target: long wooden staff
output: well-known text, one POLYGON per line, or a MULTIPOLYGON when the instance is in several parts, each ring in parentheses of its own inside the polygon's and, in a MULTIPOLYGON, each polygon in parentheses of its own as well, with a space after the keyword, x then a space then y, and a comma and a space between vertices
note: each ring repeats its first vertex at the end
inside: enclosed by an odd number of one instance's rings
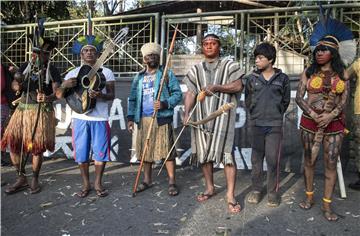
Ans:
MULTIPOLYGON (((140 165, 137 174, 135 182, 133 189, 133 193, 132 196, 134 197, 136 196, 136 192, 138 185, 141 172, 143 165, 144 159, 149 147, 149 143, 152 130, 154 121, 156 118, 158 110, 156 109, 155 109, 151 119, 150 125, 147 134, 146 138, 146 142, 142 153, 140 165)), ((174 48, 176 36, 178 29, 178 24, 175 29, 173 37, 170 46, 167 57, 167 59, 160 83, 160 87, 157 96, 156 102, 159 102, 164 84, 166 79, 169 65, 171 57, 174 48)))

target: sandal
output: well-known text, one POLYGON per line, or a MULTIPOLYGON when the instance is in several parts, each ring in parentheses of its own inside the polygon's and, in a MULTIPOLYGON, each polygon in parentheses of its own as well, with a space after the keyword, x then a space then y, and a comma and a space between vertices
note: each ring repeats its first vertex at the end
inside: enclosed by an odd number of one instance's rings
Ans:
POLYGON ((96 191, 96 195, 99 197, 104 197, 108 196, 109 193, 104 189, 97 189, 96 191))
POLYGON ((241 210, 241 204, 240 206, 239 202, 231 203, 233 202, 229 202, 227 203, 228 205, 228 209, 229 213, 239 213, 241 210))
POLYGON ((13 194, 26 189, 29 187, 28 183, 26 183, 24 184, 19 186, 13 185, 7 188, 7 190, 6 188, 4 192, 9 195, 12 194, 13 194))
POLYGON ((76 197, 77 196, 80 198, 84 198, 88 196, 91 190, 92 189, 82 189, 80 192, 76 193, 76 197))
POLYGON ((152 185, 145 182, 141 182, 143 183, 140 183, 136 190, 136 192, 141 192, 146 190, 152 187, 152 185))
POLYGON ((169 196, 175 196, 179 194, 179 191, 177 186, 175 185, 177 184, 169 184, 168 191, 169 196))
POLYGON ((36 194, 40 192, 41 191, 41 187, 39 185, 38 187, 34 189, 32 188, 30 188, 30 194, 36 194))
POLYGON ((254 204, 258 204, 260 202, 261 196, 261 192, 259 191, 252 191, 249 195, 247 199, 248 203, 254 204))
POLYGON ((270 207, 278 207, 280 204, 280 197, 276 194, 270 194, 268 195, 268 199, 267 206, 270 207))
POLYGON ((197 197, 197 201, 200 202, 204 202, 208 200, 217 194, 215 192, 211 194, 207 193, 200 193, 197 197))

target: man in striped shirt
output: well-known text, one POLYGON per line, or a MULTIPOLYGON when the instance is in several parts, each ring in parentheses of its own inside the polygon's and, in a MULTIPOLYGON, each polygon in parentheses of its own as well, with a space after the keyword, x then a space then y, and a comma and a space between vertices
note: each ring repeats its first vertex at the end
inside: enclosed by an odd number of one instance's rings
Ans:
MULTIPOLYGON (((231 103, 237 104, 237 97, 243 88, 241 78, 244 74, 240 68, 239 64, 229 59, 220 59, 220 49, 221 45, 219 37, 213 34, 207 34, 202 41, 202 50, 205 57, 204 61, 192 67, 186 76, 184 81, 188 88, 184 103, 185 107, 184 121, 187 121, 192 109, 196 109, 193 113, 192 120, 201 120, 217 110, 224 104, 231 103), (205 100, 196 106, 196 97, 202 90, 206 95, 205 100)), ((236 164, 234 160, 233 149, 236 112, 233 108, 226 116, 222 115, 206 123, 202 124, 197 128, 193 127, 191 132, 192 138, 192 156, 197 157, 197 161, 201 164, 202 170, 205 178, 206 186, 205 192, 197 196, 198 202, 203 202, 215 195, 215 191, 213 177, 213 165, 223 163, 227 186, 227 191, 226 196, 229 212, 234 213, 240 212, 241 208, 240 204, 236 200, 234 194, 236 178, 236 164)))

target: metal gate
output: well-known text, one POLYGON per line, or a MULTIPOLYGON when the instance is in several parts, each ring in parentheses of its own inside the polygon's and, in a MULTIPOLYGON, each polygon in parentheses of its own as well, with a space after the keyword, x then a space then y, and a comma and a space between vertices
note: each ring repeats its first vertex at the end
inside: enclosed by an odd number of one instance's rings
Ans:
MULTIPOLYGON (((149 42, 159 42, 158 38, 159 32, 158 28, 159 16, 157 12, 150 14, 106 17, 92 19, 92 32, 108 40, 109 40, 123 27, 129 27, 129 32, 123 45, 116 45, 114 50, 106 60, 105 65, 114 71, 116 78, 130 77, 143 67, 140 49, 143 44, 149 42)), ((52 54, 51 58, 56 67, 64 74, 73 67, 80 65, 80 60, 79 56, 73 55, 71 51, 72 42, 79 36, 86 34, 88 26, 87 19, 76 20, 49 22, 45 23, 46 30, 45 35, 56 39, 58 43, 52 54)), ((31 53, 31 47, 27 38, 28 35, 35 31, 35 24, 24 24, 22 25, 16 25, 2 26, 1 33, 1 54, 3 63, 19 67, 24 61, 29 60, 31 53)))
MULTIPOLYGON (((180 32, 176 42, 175 53, 175 60, 179 60, 174 69, 179 71, 183 74, 189 65, 183 57, 184 54, 189 55, 200 54, 200 47, 201 37, 208 33, 215 33, 221 37, 222 48, 221 52, 222 56, 229 57, 240 62, 243 68, 248 72, 254 65, 253 51, 257 43, 264 41, 268 41, 274 44, 278 52, 277 58, 275 66, 282 69, 286 73, 290 75, 297 75, 302 72, 308 62, 311 53, 308 41, 314 26, 318 20, 319 12, 319 6, 309 6, 305 7, 299 7, 277 8, 214 12, 163 16, 162 20, 161 43, 164 48, 168 48, 169 42, 177 24, 180 32), (175 68, 179 66, 183 68, 175 68)), ((358 55, 360 55, 360 28, 359 24, 360 20, 360 3, 350 3, 348 4, 339 4, 325 5, 324 8, 331 8, 333 17, 341 20, 353 31, 358 43, 358 55)))

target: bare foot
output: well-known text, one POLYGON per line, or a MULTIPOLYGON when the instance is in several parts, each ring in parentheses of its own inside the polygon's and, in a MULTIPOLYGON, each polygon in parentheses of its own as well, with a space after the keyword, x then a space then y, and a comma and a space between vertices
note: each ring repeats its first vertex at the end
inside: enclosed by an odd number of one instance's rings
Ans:
POLYGON ((299 202, 299 207, 305 210, 307 210, 311 209, 314 204, 314 203, 313 199, 310 199, 308 198, 306 199, 300 203, 299 202))
POLYGON ((237 202, 228 202, 228 209, 229 213, 239 213, 241 211, 241 207, 239 203, 237 202))
POLYGON ((329 221, 337 221, 339 217, 338 216, 337 214, 332 211, 330 205, 325 203, 324 203, 321 209, 323 212, 324 217, 329 221))

